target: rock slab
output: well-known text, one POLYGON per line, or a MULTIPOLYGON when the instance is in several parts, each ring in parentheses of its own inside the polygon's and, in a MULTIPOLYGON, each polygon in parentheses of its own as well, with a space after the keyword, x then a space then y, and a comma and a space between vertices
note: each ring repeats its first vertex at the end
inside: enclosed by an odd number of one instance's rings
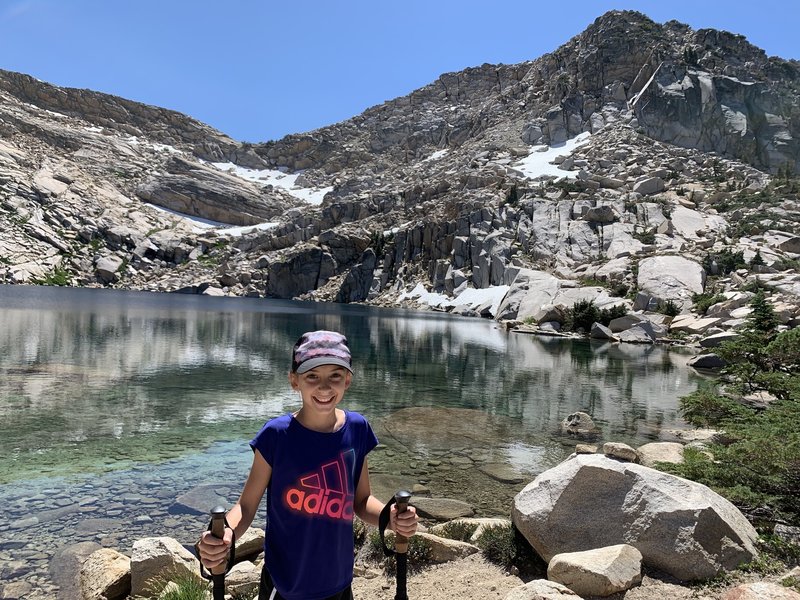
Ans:
POLYGON ((607 596, 630 589, 641 582, 642 555, 635 547, 625 544, 579 552, 558 554, 550 561, 547 571, 548 579, 562 584, 581 596, 607 596))

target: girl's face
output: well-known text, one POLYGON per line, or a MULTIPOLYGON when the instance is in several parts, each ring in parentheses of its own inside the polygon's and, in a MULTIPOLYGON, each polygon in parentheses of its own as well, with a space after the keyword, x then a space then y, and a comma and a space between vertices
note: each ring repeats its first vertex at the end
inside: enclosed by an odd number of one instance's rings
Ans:
POLYGON ((323 413, 334 410, 336 406, 342 399, 352 380, 352 374, 345 368, 334 365, 323 365, 300 374, 290 373, 289 377, 292 388, 300 392, 304 408, 323 413))

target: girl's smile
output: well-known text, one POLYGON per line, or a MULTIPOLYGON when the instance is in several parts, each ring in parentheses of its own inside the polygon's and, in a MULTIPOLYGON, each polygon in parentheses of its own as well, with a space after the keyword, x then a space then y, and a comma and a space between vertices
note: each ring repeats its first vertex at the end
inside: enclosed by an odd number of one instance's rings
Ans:
POLYGON ((338 419, 335 408, 342 399, 352 380, 352 374, 346 369, 337 365, 322 365, 300 374, 291 372, 289 376, 292 388, 301 394, 303 406, 296 416, 305 425, 315 429, 323 430, 334 427, 338 419))

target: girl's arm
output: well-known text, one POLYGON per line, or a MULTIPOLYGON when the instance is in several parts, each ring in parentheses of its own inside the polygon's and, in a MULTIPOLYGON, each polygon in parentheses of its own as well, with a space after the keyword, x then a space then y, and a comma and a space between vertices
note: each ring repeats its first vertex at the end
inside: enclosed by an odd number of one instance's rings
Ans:
MULTIPOLYGON (((383 503, 371 494, 371 490, 367 460, 365 459, 354 499, 354 511, 362 520, 371 525, 377 526, 380 513, 384 507, 383 503)), ((418 519, 415 508, 410 505, 405 512, 398 515, 396 511, 396 504, 391 507, 389 528, 397 533, 409 537, 416 532, 418 519)))
POLYGON ((207 569, 223 563, 234 538, 239 539, 246 531, 251 524, 257 512, 258 507, 271 478, 271 467, 266 461, 258 450, 254 450, 253 463, 242 493, 236 505, 227 512, 226 517, 229 527, 226 527, 224 538, 220 540, 212 535, 207 531, 202 534, 198 546, 201 560, 207 569))

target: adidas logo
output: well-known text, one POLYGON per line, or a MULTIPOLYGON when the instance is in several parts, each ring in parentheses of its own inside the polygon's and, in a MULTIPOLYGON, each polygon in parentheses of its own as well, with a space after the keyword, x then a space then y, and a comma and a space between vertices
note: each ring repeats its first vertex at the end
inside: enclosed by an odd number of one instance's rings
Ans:
POLYGON ((317 472, 299 478, 297 486, 288 488, 284 496, 285 503, 290 509, 310 515, 352 521, 354 513, 353 506, 353 494, 349 493, 355 461, 355 453, 352 449, 341 453, 337 460, 321 466, 317 472))

